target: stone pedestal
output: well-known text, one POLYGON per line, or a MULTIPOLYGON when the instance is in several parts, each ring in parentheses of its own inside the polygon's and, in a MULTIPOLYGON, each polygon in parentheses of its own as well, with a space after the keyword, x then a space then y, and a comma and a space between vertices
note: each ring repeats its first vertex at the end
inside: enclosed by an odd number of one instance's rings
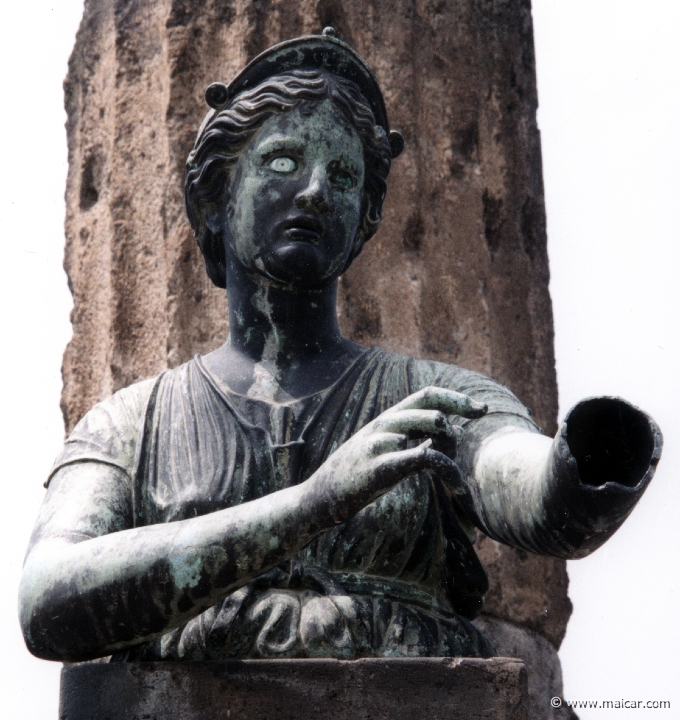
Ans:
POLYGON ((321 719, 326 720, 394 720, 401 717, 428 720, 527 720, 527 675, 523 663, 515 659, 422 658, 370 659, 351 661, 326 659, 304 660, 251 660, 220 663, 85 663, 63 667, 61 682, 60 720, 279 720, 321 719))

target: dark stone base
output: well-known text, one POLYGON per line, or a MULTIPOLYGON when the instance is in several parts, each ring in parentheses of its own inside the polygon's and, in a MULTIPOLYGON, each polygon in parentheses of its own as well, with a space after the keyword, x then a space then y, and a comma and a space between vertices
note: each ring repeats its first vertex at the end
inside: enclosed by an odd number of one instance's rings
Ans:
POLYGON ((527 720, 527 675, 523 664, 517 659, 418 658, 380 659, 369 658, 354 661, 318 660, 251 660, 220 663, 87 663, 64 666, 61 679, 60 720, 307 720, 393 720, 397 718, 424 720, 527 720))

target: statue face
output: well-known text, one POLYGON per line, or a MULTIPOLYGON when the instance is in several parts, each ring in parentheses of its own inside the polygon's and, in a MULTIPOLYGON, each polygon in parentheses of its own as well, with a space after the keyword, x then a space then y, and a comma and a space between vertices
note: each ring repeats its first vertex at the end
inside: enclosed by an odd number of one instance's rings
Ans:
POLYGON ((363 146, 356 132, 329 99, 315 105, 303 105, 289 112, 271 117, 265 122, 239 157, 232 178, 226 217, 225 237, 227 260, 238 262, 246 268, 282 283, 300 287, 322 287, 341 273, 352 251, 360 221, 364 176, 363 146))

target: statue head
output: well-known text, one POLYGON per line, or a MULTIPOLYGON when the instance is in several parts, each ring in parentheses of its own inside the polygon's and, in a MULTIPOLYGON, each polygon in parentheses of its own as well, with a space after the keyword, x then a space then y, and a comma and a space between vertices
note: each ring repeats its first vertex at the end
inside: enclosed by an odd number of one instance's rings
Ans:
MULTIPOLYGON (((214 82, 206 92, 206 98, 212 109, 200 127, 195 145, 187 161, 185 196, 188 217, 204 258, 209 278, 219 287, 226 286, 226 262, 224 230, 227 215, 243 207, 242 197, 232 198, 235 183, 242 172, 243 156, 251 152, 251 145, 267 128, 282 124, 276 116, 290 115, 285 127, 298 124, 298 132, 304 132, 304 118, 316 124, 315 142, 326 146, 334 133, 333 122, 347 138, 353 137, 360 143, 361 167, 360 177, 348 169, 348 179, 337 175, 337 182, 351 183, 355 174, 362 184, 353 191, 358 201, 348 210, 356 213, 348 249, 339 268, 333 268, 336 275, 345 270, 380 226, 390 161, 401 152, 404 142, 398 133, 390 132, 383 100, 377 81, 364 61, 350 48, 326 30, 324 35, 301 38, 271 48, 249 64, 229 86, 214 82), (323 127, 328 128, 328 138, 323 137, 323 127)), ((284 175, 296 161, 290 158, 278 160, 274 167, 284 175)))

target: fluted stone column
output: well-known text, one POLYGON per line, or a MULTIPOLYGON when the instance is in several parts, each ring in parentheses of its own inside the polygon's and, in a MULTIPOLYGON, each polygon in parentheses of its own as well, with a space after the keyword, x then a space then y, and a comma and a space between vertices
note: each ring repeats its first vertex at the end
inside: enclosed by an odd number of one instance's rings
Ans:
MULTIPOLYGON (((368 60, 381 81, 392 126, 403 132, 407 148, 392 168, 383 226, 340 282, 338 313, 343 331, 355 341, 479 370, 510 386, 549 434, 555 430, 557 404, 541 160, 530 0, 91 0, 87 1, 65 85, 69 150, 65 263, 74 297, 73 336, 64 356, 62 404, 67 430, 96 402, 119 388, 218 346, 228 334, 225 294, 210 285, 184 213, 182 195, 184 162, 206 108, 202 93, 210 82, 229 80, 243 64, 272 43, 331 25, 368 60)), ((496 622, 512 623, 512 632, 525 632, 527 654, 543 642, 551 650, 539 691, 545 694, 561 683, 556 654, 571 610, 564 562, 502 547, 485 537, 477 548, 490 573, 491 588, 485 609, 489 631, 501 647, 507 639, 496 622)))

